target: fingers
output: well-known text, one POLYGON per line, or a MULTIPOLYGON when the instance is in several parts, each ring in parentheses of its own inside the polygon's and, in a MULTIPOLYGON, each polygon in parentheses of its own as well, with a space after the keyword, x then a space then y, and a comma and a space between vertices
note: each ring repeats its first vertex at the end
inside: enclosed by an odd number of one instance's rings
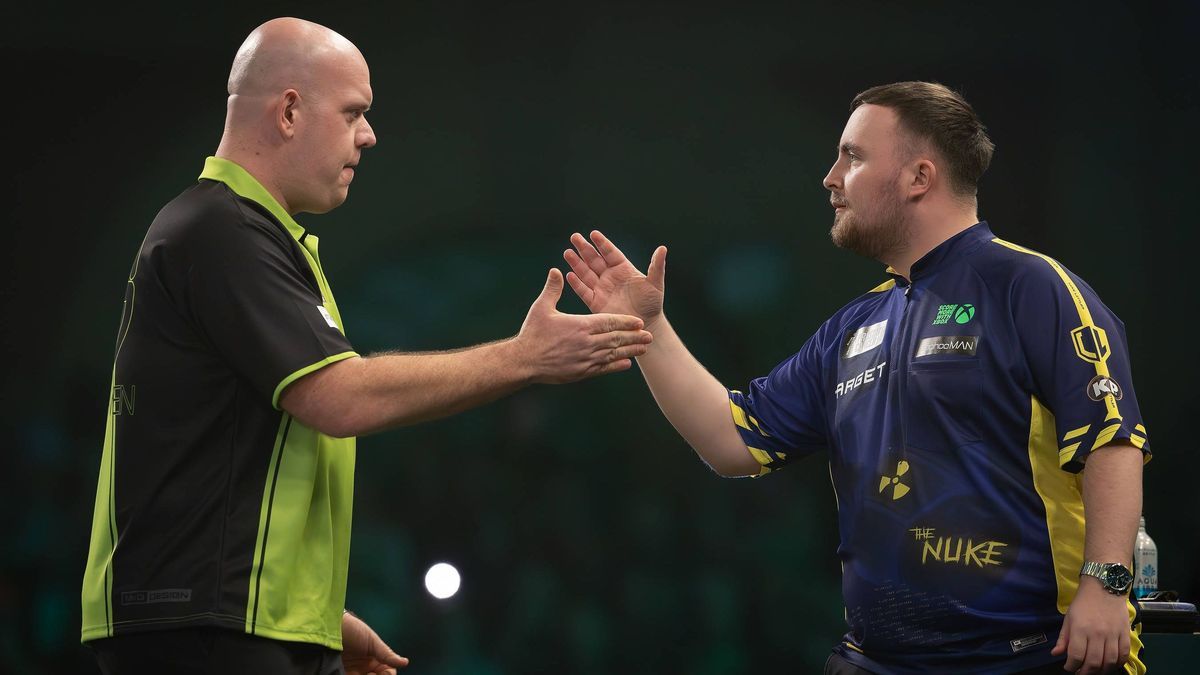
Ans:
POLYGON ((607 269, 608 265, 593 245, 579 233, 573 233, 570 238, 571 243, 575 248, 583 262, 597 275, 601 274, 607 269))
POLYGON ((612 361, 625 360, 642 356, 648 351, 649 344, 632 344, 610 350, 608 358, 612 361))
POLYGON ((594 351, 609 350, 629 345, 649 345, 654 338, 650 332, 643 330, 630 330, 628 331, 612 331, 594 335, 592 339, 594 347, 594 351))
POLYGON ((599 376, 629 370, 632 366, 632 361, 629 359, 620 359, 599 367, 589 372, 586 377, 599 376))
POLYGON ((649 347, 649 343, 640 343, 636 344, 630 344, 617 347, 600 349, 593 353, 593 361, 598 365, 606 365, 614 361, 625 360, 643 356, 647 351, 649 347))
POLYGON ((1082 634, 1074 635, 1069 614, 1064 621, 1058 644, 1051 654, 1066 652, 1067 656, 1064 666, 1065 671, 1075 673, 1083 666, 1086 658, 1087 642, 1082 634))
MULTIPOLYGON (((409 659, 399 655, 385 646, 387 653, 377 658, 385 665, 393 667, 406 667, 409 663, 409 659)), ((390 671, 394 673, 394 670, 390 671)))
POLYGON ((601 313, 588 317, 588 324, 592 334, 599 334, 617 331, 636 331, 641 329, 645 323, 640 318, 630 315, 601 313))
POLYGON ((1120 663, 1119 658, 1120 645, 1117 639, 1109 638, 1105 643, 1103 657, 1102 668, 1101 672, 1110 672, 1116 664, 1120 663))
POLYGON ((1078 671, 1084 664, 1086 660, 1086 643, 1081 640, 1076 640, 1068 643, 1067 649, 1068 657, 1064 665, 1064 670, 1074 673, 1078 671))
POLYGON ((1051 655, 1058 656, 1064 654, 1068 646, 1069 624, 1070 617, 1069 616, 1065 619, 1057 641, 1051 651, 1051 655))
POLYGON ((629 331, 613 331, 593 336, 594 349, 593 354, 605 363, 639 357, 646 353, 653 338, 652 334, 644 330, 631 330, 629 331))
POLYGON ((584 283, 576 273, 573 271, 567 274, 566 279, 568 283, 579 298, 590 308, 591 303, 595 296, 594 290, 584 283))
POLYGON ((563 252, 563 257, 575 274, 590 287, 595 286, 599 281, 597 274, 573 249, 568 249, 563 252))
POLYGON ((609 266, 615 266, 620 264, 626 262, 626 258, 620 250, 598 230, 593 230, 590 234, 591 239, 604 261, 609 266))
POLYGON ((535 301, 534 305, 546 305, 551 309, 555 308, 562 292, 564 282, 562 273, 556 268, 550 268, 545 285, 538 297, 535 301))
MULTIPOLYGON (((399 655, 376 634, 374 636, 374 643, 371 650, 375 660, 379 662, 382 666, 389 667, 388 672, 395 673, 394 669, 390 667, 406 667, 410 661, 406 658, 399 655)), ((561 281, 558 289, 561 291, 561 281)))
POLYGON ((1122 666, 1128 662, 1131 649, 1130 640, 1130 635, 1128 631, 1122 631, 1118 644, 1118 651, 1117 664, 1122 666))
POLYGON ((1086 655, 1084 659, 1084 664, 1081 672, 1089 674, 1097 674, 1102 672, 1105 665, 1106 653, 1106 644, 1103 638, 1097 636, 1087 641, 1086 655))
POLYGON ((665 273, 667 249, 665 246, 659 246, 652 255, 650 263, 647 272, 648 279, 651 284, 660 290, 665 289, 665 273))
POLYGON ((593 359, 600 365, 606 365, 618 361, 630 359, 645 355, 654 336, 646 330, 631 330, 629 331, 613 331, 593 336, 593 359))

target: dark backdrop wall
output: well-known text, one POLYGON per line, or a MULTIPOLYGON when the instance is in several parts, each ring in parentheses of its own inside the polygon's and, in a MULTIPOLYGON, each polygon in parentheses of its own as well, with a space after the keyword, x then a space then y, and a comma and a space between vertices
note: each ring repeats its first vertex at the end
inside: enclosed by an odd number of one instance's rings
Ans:
MULTIPOLYGON (((351 339, 361 351, 460 347, 513 334, 572 230, 601 227, 642 265, 658 242, 671 246, 667 311, 695 354, 729 386, 743 385, 792 353, 829 313, 882 279, 882 268, 829 244, 830 212, 822 183, 854 93, 868 86, 903 79, 934 79, 962 90, 988 125, 999 150, 982 186, 981 211, 999 235, 1053 255, 1088 280, 1127 324, 1137 390, 1157 455, 1146 471, 1145 515, 1161 552, 1162 586, 1200 597, 1194 428, 1197 371, 1190 354, 1192 202, 1196 181, 1198 5, 1098 2, 1072 7, 987 3, 681 3, 643 2, 519 2, 268 3, 74 7, 53 1, 27 6, 3 27, 6 123, 4 422, 0 506, 8 516, 0 566, 0 671, 95 672, 78 640, 79 590, 95 489, 113 344, 129 263, 155 211, 194 180, 220 137, 228 64, 246 32, 268 17, 293 14, 327 24, 356 42, 371 63, 378 147, 366 153, 348 203, 328 216, 299 218, 321 236, 324 267, 336 288, 351 339)), ((453 419, 361 438, 349 604, 413 662, 413 673, 719 673, 816 672, 843 631, 833 500, 825 461, 818 456, 763 480, 720 480, 674 435, 636 371, 568 387, 538 387, 453 419), (453 600, 436 602, 421 587, 425 568, 442 559, 459 566, 465 583, 453 600)), ((1164 673, 1200 656, 1199 640, 1150 635, 1148 659, 1164 673)), ((584 312, 568 290, 562 309, 584 312)))

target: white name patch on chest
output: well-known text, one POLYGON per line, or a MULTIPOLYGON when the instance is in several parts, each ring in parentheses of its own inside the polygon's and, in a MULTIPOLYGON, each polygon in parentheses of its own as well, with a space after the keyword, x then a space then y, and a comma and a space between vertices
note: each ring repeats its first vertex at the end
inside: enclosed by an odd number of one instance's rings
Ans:
POLYGON ((874 349, 882 344, 886 330, 887 320, 861 327, 847 334, 841 355, 844 360, 874 349))

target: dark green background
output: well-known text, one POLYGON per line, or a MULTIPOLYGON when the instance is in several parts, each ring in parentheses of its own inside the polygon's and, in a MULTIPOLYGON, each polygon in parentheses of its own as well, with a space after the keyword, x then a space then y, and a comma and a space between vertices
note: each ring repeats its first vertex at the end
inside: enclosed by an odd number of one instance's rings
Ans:
MULTIPOLYGON (((220 4, 124 8, 44 2, 24 7, 4 27, 6 144, 3 482, 0 505, 9 516, 0 567, 0 671, 95 672, 78 639, 78 592, 86 551, 116 326, 131 257, 155 211, 194 180, 221 135, 228 64, 246 32, 268 17, 290 13, 325 23, 355 41, 371 63, 378 147, 366 153, 347 204, 327 216, 298 218, 322 237, 323 262, 358 350, 458 348, 513 334, 573 230, 600 226, 642 266, 656 243, 671 246, 667 312, 696 355, 728 386, 741 386, 791 354, 830 312, 883 279, 880 265, 834 248, 827 240, 831 214, 822 186, 853 94, 867 86, 904 79, 934 79, 960 89, 986 122, 999 149, 982 185, 981 212, 999 235, 1056 257, 1089 282, 1127 324, 1139 399, 1157 457, 1146 473, 1145 513, 1160 550, 1163 586, 1200 598, 1194 427, 1196 404, 1191 256, 1197 151, 1196 2, 1159 5, 1105 2, 1066 7, 1001 3, 678 3, 644 2, 394 2, 386 5, 267 3, 234 10, 220 4)), ((843 631, 833 499, 825 462, 817 456, 767 480, 721 480, 710 472, 662 419, 636 371, 578 385, 536 388, 452 419, 360 439, 349 604, 413 662, 412 673, 815 673, 843 631), (452 561, 464 574, 463 590, 449 602, 434 601, 420 586, 424 569, 438 560, 452 561)), ((1181 672, 1200 655, 1200 639, 1151 635, 1147 659, 1158 672, 1181 672)), ((560 308, 584 312, 569 290, 560 308)))

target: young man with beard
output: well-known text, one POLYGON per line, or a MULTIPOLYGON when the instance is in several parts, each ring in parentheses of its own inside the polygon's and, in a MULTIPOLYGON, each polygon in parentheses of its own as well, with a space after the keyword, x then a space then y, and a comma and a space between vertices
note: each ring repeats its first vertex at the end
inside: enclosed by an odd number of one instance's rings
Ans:
POLYGON ((838 504, 840 545, 848 631, 831 655, 825 673, 959 673, 1144 672, 1128 594, 1133 543, 1140 513, 1142 466, 1150 450, 1132 384, 1123 325, 1082 280, 1047 256, 997 238, 977 216, 976 188, 994 148, 973 109, 956 93, 936 83, 904 82, 867 89, 856 97, 825 184, 834 209, 833 243, 887 264, 889 279, 833 314, 797 353, 743 391, 728 390, 691 356, 663 313, 666 248, 656 249, 645 276, 600 232, 571 236, 568 283, 593 311, 630 313, 642 317, 655 342, 638 362, 656 401, 676 429, 713 469, 724 476, 761 475, 826 448, 838 504))

